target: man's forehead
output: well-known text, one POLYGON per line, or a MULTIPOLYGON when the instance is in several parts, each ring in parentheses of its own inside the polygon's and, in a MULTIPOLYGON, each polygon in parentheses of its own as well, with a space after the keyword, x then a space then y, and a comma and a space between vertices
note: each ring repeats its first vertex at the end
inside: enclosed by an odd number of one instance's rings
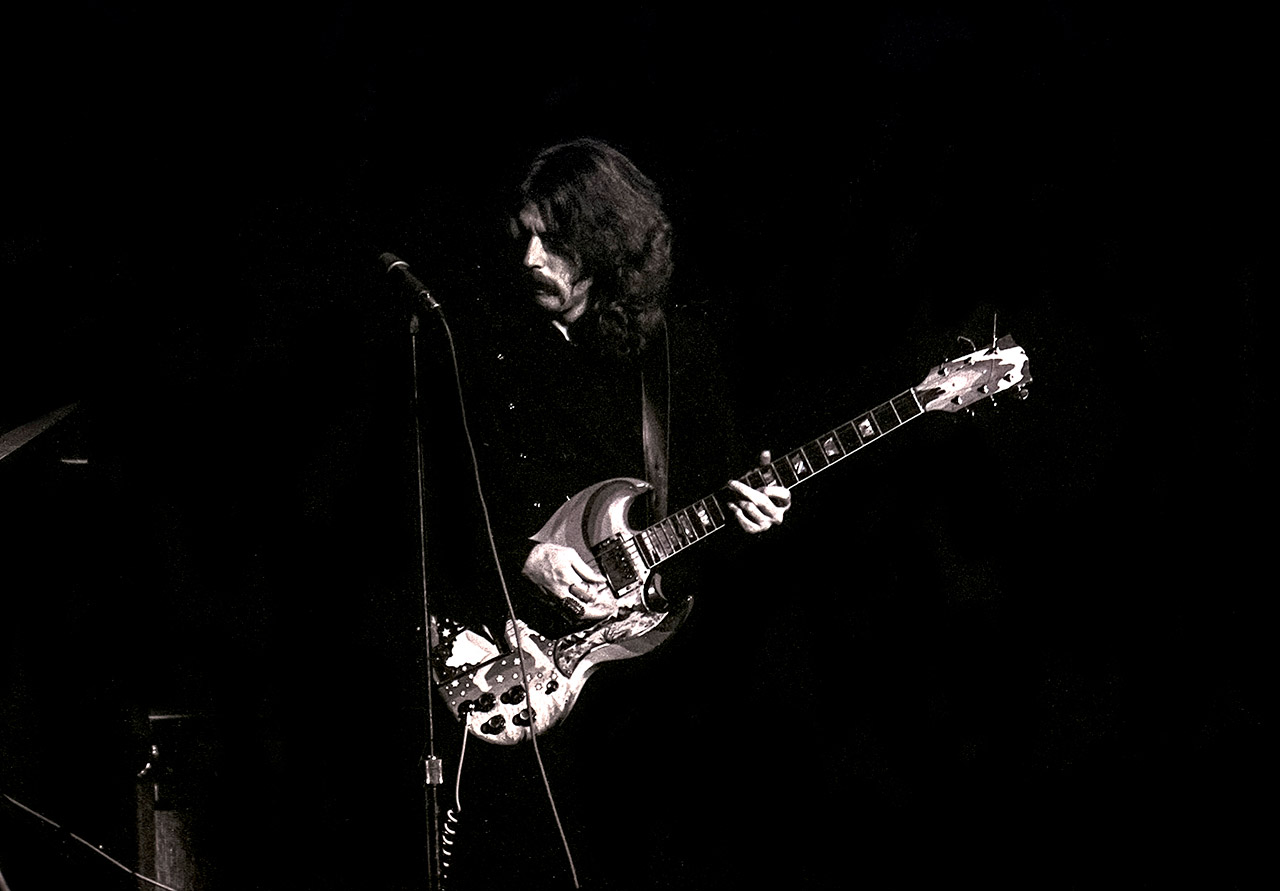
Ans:
POLYGON ((522 227, 529 231, 540 234, 546 232, 546 226, 539 209, 533 204, 528 204, 518 213, 518 219, 522 227))

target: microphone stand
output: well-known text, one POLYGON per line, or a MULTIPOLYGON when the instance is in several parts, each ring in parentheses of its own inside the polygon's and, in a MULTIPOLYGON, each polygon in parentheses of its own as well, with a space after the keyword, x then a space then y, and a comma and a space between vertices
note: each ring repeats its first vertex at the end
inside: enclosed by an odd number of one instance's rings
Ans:
MULTIPOLYGON (((416 311, 410 321, 413 398, 414 436, 416 462, 420 563, 420 577, 423 601, 423 623, 426 681, 426 753, 424 760, 426 799, 428 890, 435 891, 441 888, 443 880, 439 808, 439 789, 443 782, 443 761, 435 754, 435 729, 434 724, 431 627, 431 613, 429 603, 425 493, 425 472, 421 416, 422 412, 419 382, 419 368, 417 342, 420 325, 416 311)), ((430 307, 438 311, 438 303, 430 307)))
MULTIPOLYGON (((439 814, 439 788, 443 782, 443 763, 435 753, 432 641, 432 614, 430 609, 427 558, 425 463, 422 430, 422 410, 419 380, 418 336, 420 328, 419 314, 415 310, 410 320, 414 430, 420 561, 420 575, 423 603, 423 630, 426 682, 426 753, 424 757, 428 868, 428 888, 433 891, 441 888, 443 880, 442 845, 439 814)), ((440 306, 423 283, 410 272, 407 263, 391 253, 382 253, 379 258, 388 274, 395 274, 401 285, 413 294, 420 308, 440 312, 440 306)))

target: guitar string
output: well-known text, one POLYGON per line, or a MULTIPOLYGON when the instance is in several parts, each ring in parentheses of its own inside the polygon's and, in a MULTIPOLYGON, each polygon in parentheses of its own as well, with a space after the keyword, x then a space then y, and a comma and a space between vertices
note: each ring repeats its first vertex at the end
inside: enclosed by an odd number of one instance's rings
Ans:
MULTIPOLYGON (((437 311, 448 340, 464 438, 469 452, 473 475, 486 533, 513 633, 516 654, 524 690, 530 690, 528 669, 526 663, 521 629, 505 577, 491 523, 473 440, 467 419, 466 402, 453 337, 443 313, 437 311)), ((563 846, 572 878, 574 888, 580 888, 576 867, 537 740, 536 724, 531 700, 527 700, 530 716, 529 737, 540 776, 545 789, 555 825, 563 846)))

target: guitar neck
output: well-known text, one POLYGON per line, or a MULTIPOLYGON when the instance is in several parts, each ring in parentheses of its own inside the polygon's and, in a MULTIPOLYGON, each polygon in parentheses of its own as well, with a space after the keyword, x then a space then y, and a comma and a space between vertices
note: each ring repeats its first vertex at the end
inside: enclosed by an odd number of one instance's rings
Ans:
MULTIPOLYGON (((906 391, 789 452, 782 458, 752 470, 737 479, 751 488, 780 485, 792 488, 802 481, 835 464, 891 431, 925 413, 915 388, 906 391)), ((727 504, 740 498, 726 486, 636 533, 633 538, 650 569, 728 524, 727 504)))

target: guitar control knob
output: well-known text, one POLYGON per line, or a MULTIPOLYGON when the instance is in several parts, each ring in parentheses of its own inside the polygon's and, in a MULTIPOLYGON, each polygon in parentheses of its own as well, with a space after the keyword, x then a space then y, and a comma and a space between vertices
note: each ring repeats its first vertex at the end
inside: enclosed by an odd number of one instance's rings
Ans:
POLYGON ((531 715, 530 709, 526 708, 512 718, 512 723, 517 726, 524 727, 529 727, 531 722, 530 713, 531 715))
POLYGON ((489 692, 484 692, 476 701, 475 710, 482 713, 491 711, 496 707, 497 701, 493 693, 489 692))
POLYGON ((500 694, 500 699, 504 704, 513 705, 525 700, 525 690, 523 686, 517 685, 500 694))
POLYGON ((491 735, 495 735, 501 733, 505 728, 506 722, 501 714, 490 717, 485 723, 481 725, 480 730, 484 733, 491 735))
POLYGON ((557 680, 552 679, 547 682, 545 689, 548 694, 555 692, 558 689, 559 685, 557 680))

